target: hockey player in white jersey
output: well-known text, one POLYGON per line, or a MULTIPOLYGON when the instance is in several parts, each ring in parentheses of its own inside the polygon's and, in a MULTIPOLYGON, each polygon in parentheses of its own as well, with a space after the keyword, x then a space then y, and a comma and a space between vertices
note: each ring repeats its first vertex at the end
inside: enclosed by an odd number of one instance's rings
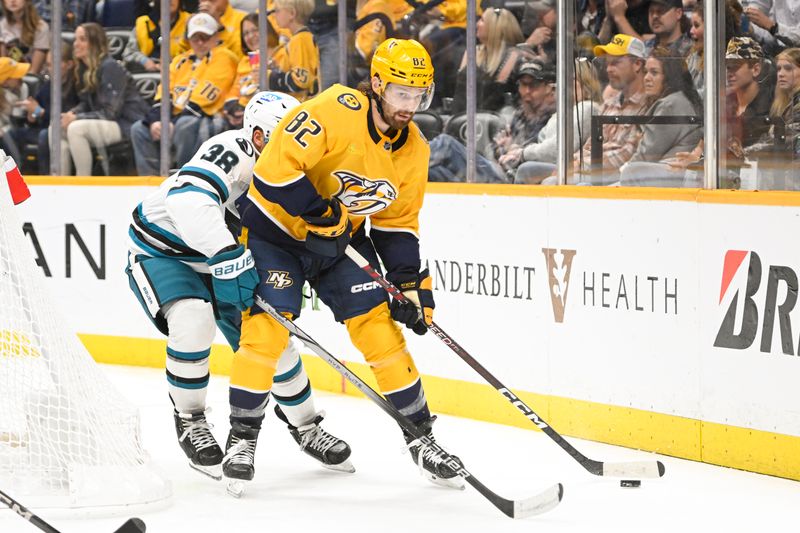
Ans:
POLYGON ((129 255, 127 272, 131 289, 156 327, 167 336, 166 373, 178 440, 192 467, 219 480, 224 458, 226 478, 252 480, 255 467, 245 459, 254 454, 258 431, 270 393, 276 401, 276 413, 289 427, 292 436, 304 451, 329 468, 352 472, 348 443, 329 434, 319 426, 322 416, 315 409, 308 378, 294 344, 290 343, 278 362, 272 388, 263 395, 259 405, 252 405, 246 414, 255 424, 247 434, 237 433, 234 425, 228 438, 228 448, 234 450, 226 459, 206 419, 206 391, 209 380, 209 361, 210 349, 218 326, 235 352, 239 347, 241 316, 253 303, 253 293, 260 279, 250 252, 239 241, 239 219, 236 202, 249 188, 256 160, 280 119, 300 102, 290 96, 275 92, 260 92, 252 98, 245 109, 242 129, 226 131, 206 141, 191 160, 163 183, 134 209, 129 230, 129 255))

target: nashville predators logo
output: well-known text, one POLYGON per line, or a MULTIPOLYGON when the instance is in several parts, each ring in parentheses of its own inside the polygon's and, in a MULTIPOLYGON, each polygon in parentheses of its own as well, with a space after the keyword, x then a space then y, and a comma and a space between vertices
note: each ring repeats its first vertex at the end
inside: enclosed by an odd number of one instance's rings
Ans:
POLYGON ((340 180, 341 184, 335 195, 348 209, 350 213, 364 216, 378 212, 388 207, 397 197, 397 191, 391 183, 385 180, 370 180, 347 171, 337 171, 333 174, 340 180))
POLYGON ((267 279, 264 283, 268 285, 273 285, 277 289, 282 289, 287 288, 293 285, 293 281, 289 275, 289 273, 285 271, 279 271, 269 270, 267 279))
POLYGON ((342 93, 337 99, 339 103, 340 103, 349 109, 356 111, 361 108, 361 104, 355 95, 350 93, 342 93))

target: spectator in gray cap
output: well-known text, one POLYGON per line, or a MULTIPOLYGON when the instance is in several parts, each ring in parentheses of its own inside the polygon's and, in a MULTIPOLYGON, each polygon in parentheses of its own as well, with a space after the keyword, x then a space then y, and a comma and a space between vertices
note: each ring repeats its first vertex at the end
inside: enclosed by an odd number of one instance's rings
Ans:
MULTIPOLYGON (((540 132, 536 141, 525 145, 522 154, 522 161, 516 171, 514 183, 529 184, 545 184, 552 185, 558 183, 555 175, 558 150, 558 116, 555 112, 540 132)), ((583 58, 576 63, 575 72, 576 81, 575 88, 575 107, 572 115, 573 123, 573 142, 572 151, 578 150, 587 140, 591 130, 591 117, 599 112, 599 101, 601 93, 601 87, 594 65, 587 59, 583 58)))
POLYGON ((517 168, 523 160, 523 151, 525 146, 536 142, 541 131, 553 115, 556 105, 556 93, 555 88, 556 76, 555 65, 537 59, 533 59, 521 64, 517 76, 517 83, 519 104, 508 127, 498 133, 493 142, 493 152, 498 162, 511 181, 514 177, 517 168))
MULTIPOLYGON (((523 147, 537 139, 540 132, 555 110, 555 70, 554 65, 535 59, 522 63, 517 74, 517 82, 519 105, 512 118, 510 124, 498 132, 484 155, 477 155, 477 172, 476 181, 483 183, 512 183, 517 168, 522 161, 523 147)), ((447 134, 442 134, 430 141, 431 153, 429 167, 429 180, 445 182, 466 182, 466 148, 460 141, 447 134)))

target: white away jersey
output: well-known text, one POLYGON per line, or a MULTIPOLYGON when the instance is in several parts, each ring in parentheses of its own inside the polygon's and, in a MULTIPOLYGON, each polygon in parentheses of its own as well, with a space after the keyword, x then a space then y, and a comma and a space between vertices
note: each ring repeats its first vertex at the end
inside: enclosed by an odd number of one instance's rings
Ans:
POLYGON ((230 130, 215 136, 203 143, 195 156, 175 174, 167 179, 133 211, 133 221, 128 232, 131 254, 180 260, 200 272, 208 272, 206 260, 224 248, 237 243, 236 236, 228 227, 227 221, 238 220, 235 201, 248 190, 257 155, 244 130, 230 130))

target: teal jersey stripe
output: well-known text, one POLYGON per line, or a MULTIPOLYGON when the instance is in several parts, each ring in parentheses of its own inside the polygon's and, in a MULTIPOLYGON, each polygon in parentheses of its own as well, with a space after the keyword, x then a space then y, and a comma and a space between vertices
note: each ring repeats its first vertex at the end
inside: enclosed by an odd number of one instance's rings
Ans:
POLYGON ((161 227, 155 224, 151 223, 143 213, 142 204, 137 207, 137 213, 141 222, 147 229, 159 234, 180 246, 190 248, 180 237, 161 227))
POLYGON ((287 381, 297 375, 301 371, 302 367, 302 360, 298 359, 298 362, 288 371, 284 373, 274 376, 273 381, 275 383, 283 382, 287 381))
POLYGON ((179 176, 184 171, 191 173, 198 173, 211 179, 220 189, 224 194, 224 198, 220 199, 224 202, 230 196, 230 192, 224 181, 216 174, 209 170, 203 168, 192 166, 183 166, 179 172, 179 176))
POLYGON ((166 196, 170 196, 187 192, 198 192, 206 195, 213 199, 215 203, 220 204, 220 200, 217 195, 207 190, 202 188, 195 185, 186 184, 178 188, 174 188, 169 190, 166 196))
POLYGON ((164 258, 178 260, 188 262, 204 262, 208 259, 204 256, 192 256, 176 252, 172 255, 167 254, 149 244, 138 237, 134 231, 132 226, 129 226, 129 236, 138 247, 139 247, 152 257, 164 258))
POLYGON ((168 345, 167 350, 167 354, 172 357, 176 359, 191 361, 197 361, 209 357, 211 348, 195 352, 184 352, 172 349, 168 345))

